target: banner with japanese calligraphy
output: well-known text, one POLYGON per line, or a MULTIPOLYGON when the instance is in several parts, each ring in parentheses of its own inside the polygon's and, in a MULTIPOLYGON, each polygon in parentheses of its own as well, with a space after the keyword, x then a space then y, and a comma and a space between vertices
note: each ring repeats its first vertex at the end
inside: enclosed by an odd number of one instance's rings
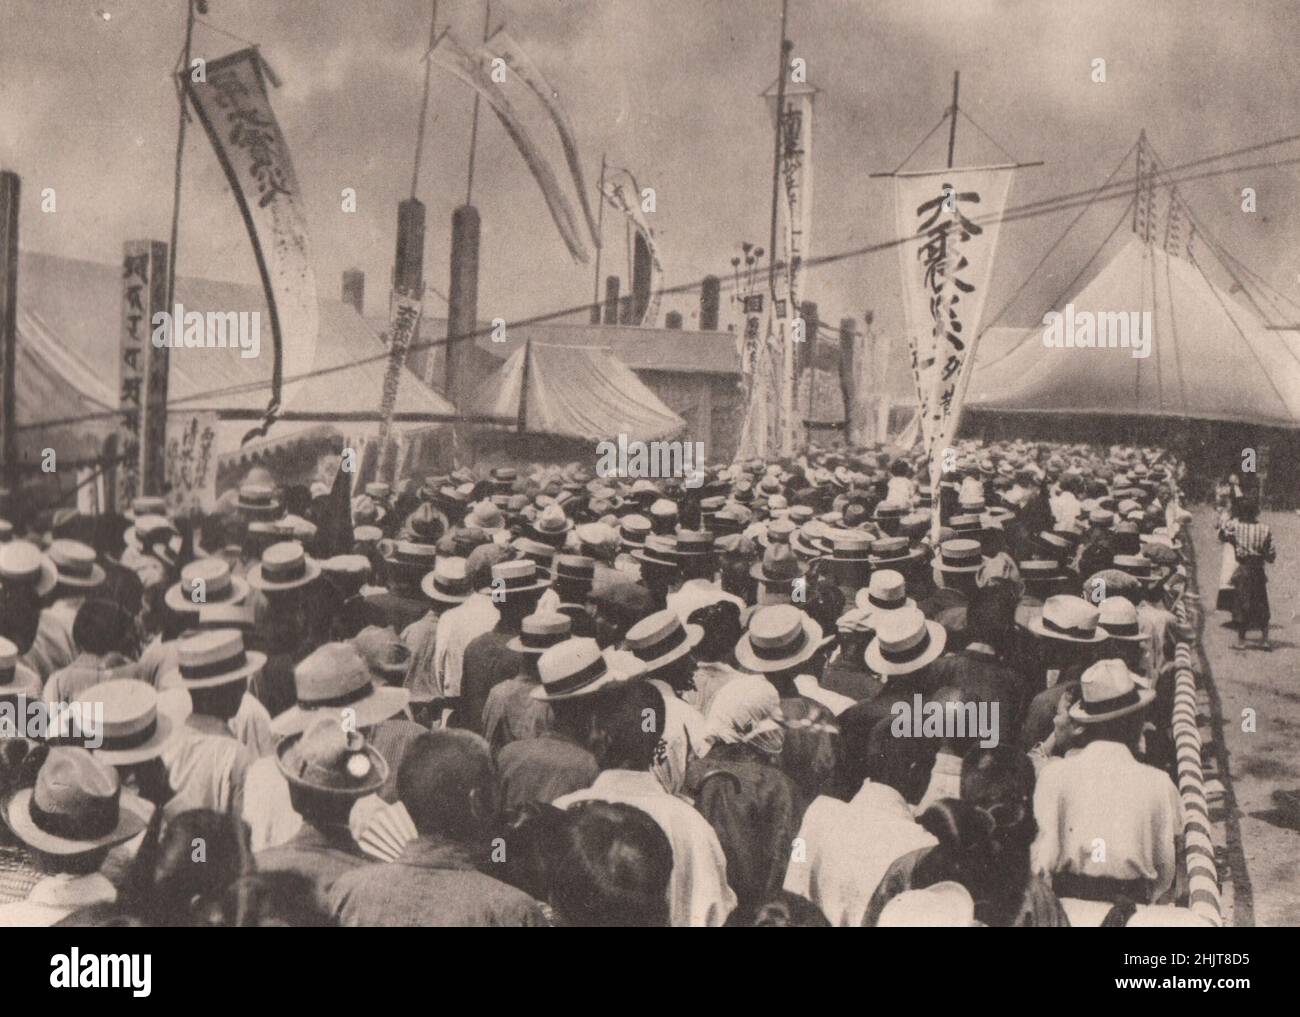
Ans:
POLYGON ((960 412, 964 375, 970 368, 1000 231, 1000 222, 1015 167, 1001 166, 897 174, 894 178, 896 218, 902 274, 907 335, 918 404, 918 422, 931 465, 932 481, 942 458, 942 449, 952 443, 960 412))
POLYGON ((119 338, 119 425, 118 450, 122 458, 116 468, 115 502, 120 511, 129 508, 131 500, 142 494, 142 456, 148 356, 151 347, 153 296, 156 287, 155 276, 165 272, 165 259, 153 259, 153 245, 148 241, 127 241, 123 249, 122 278, 123 294, 119 338))
POLYGON ((168 513, 175 519, 195 513, 212 511, 214 507, 217 466, 217 450, 215 446, 218 424, 216 411, 177 412, 173 411, 167 423, 167 440, 165 454, 168 513))
POLYGON ((285 140, 270 105, 266 85, 270 73, 256 50, 249 48, 207 63, 203 81, 195 81, 187 68, 180 78, 213 146, 244 220, 264 287, 273 336, 273 358, 270 397, 262 424, 245 435, 242 442, 264 436, 282 407, 290 403, 299 380, 313 369, 318 332, 317 287, 310 256, 304 200, 285 140))

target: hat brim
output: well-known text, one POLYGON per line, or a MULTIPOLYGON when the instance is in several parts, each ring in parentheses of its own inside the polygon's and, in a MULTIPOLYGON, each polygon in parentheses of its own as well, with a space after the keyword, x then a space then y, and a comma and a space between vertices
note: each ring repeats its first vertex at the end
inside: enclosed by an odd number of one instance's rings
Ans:
POLYGON ((934 567, 940 572, 957 574, 978 572, 983 566, 983 562, 968 566, 955 566, 944 564, 941 560, 935 562, 934 567))
POLYGON ((1156 697, 1156 692, 1138 683, 1137 676, 1133 676, 1138 697, 1137 702, 1115 710, 1097 714, 1088 713, 1084 710, 1082 701, 1076 703, 1070 707, 1068 712, 1071 719, 1082 724, 1095 724, 1124 717, 1143 710, 1151 704, 1156 697))
POLYGON ((746 670, 758 673, 771 673, 789 669, 807 662, 838 636, 834 633, 817 636, 818 628, 814 619, 805 617, 802 622, 805 635, 804 646, 796 653, 788 657, 770 660, 758 657, 754 652, 747 631, 736 646, 735 655, 737 662, 746 670))
POLYGON ((246 578, 248 583, 252 588, 266 592, 281 592, 306 586, 321 575, 321 567, 313 558, 307 557, 305 563, 305 570, 303 575, 290 580, 280 581, 264 579, 262 565, 260 561, 249 570, 246 578))
POLYGON ((84 589, 92 589, 103 585, 107 579, 105 570, 97 563, 93 563, 91 567, 91 575, 87 577, 72 576, 59 571, 55 565, 58 584, 69 588, 84 589))
POLYGON ((403 687, 372 684, 371 693, 342 707, 325 706, 310 708, 294 705, 272 719, 271 730, 278 738, 302 732, 318 717, 327 715, 332 711, 346 709, 353 711, 356 728, 370 727, 399 714, 410 703, 410 691, 403 687))
POLYGON ((434 587, 434 572, 430 571, 421 580, 420 585, 422 590, 429 599, 437 603, 446 604, 457 604, 464 603, 472 595, 473 591, 469 591, 462 595, 455 595, 443 593, 434 587))
POLYGON ((173 716, 160 710, 156 714, 154 734, 145 742, 125 749, 108 749, 98 748, 90 750, 94 756, 102 762, 114 766, 125 766, 138 764, 158 757, 176 732, 176 721, 173 716))
POLYGON ((1098 623, 1098 630, 1105 632, 1105 638, 1131 642, 1143 642, 1149 640, 1149 634, 1140 631, 1136 634, 1130 635, 1124 635, 1113 633, 1106 629, 1104 624, 1098 623))
POLYGON ((692 623, 684 623, 687 638, 684 642, 676 646, 667 653, 647 661, 641 661, 644 668, 639 677, 649 677, 656 671, 665 667, 684 657, 699 644, 703 637, 704 631, 703 626, 692 623))
POLYGON ((82 854, 129 840, 144 830, 148 824, 136 810, 128 806, 128 800, 136 797, 123 790, 119 797, 118 822, 112 831, 96 838, 85 840, 77 840, 55 836, 37 827, 30 814, 30 806, 34 788, 24 788, 17 791, 6 801, 3 812, 6 824, 16 837, 26 845, 45 854, 66 856, 82 854))
POLYGON ((929 636, 929 644, 924 652, 914 659, 903 662, 886 661, 880 652, 879 637, 873 638, 864 655, 865 663, 872 672, 884 676, 895 676, 909 674, 921 669, 938 658, 946 649, 947 633, 942 624, 927 619, 925 623, 929 636))
POLYGON ((239 605, 246 599, 251 589, 248 581, 243 577, 231 576, 231 595, 218 599, 195 603, 184 595, 181 580, 175 583, 164 593, 164 603, 171 610, 178 613, 198 613, 205 607, 221 604, 239 605))
POLYGON ((531 698, 544 702, 552 702, 568 700, 579 698, 599 692, 616 683, 626 681, 627 676, 608 668, 601 676, 590 683, 572 691, 563 693, 549 693, 543 684, 530 691, 531 698))
POLYGON ((1040 609, 1039 613, 1028 619, 1026 626, 1032 633, 1040 637, 1054 639, 1059 641, 1086 644, 1097 643, 1105 640, 1110 637, 1098 626, 1091 638, 1079 637, 1057 632, 1046 627, 1044 623, 1040 609))
POLYGON ((0 686, 0 700, 13 699, 24 694, 29 700, 38 700, 42 697, 43 684, 38 673, 23 661, 17 661, 15 665, 14 679, 10 682, 0 686))
POLYGON ((337 787, 313 783, 294 773, 284 765, 284 754, 294 742, 293 738, 284 738, 277 747, 276 760, 279 771, 291 788, 317 795, 338 800, 353 800, 377 793, 389 776, 390 768, 383 756, 371 745, 365 745, 364 750, 371 763, 371 773, 365 783, 350 787, 337 787))
POLYGON ((174 685, 186 689, 200 689, 211 688, 249 678, 260 672, 264 667, 267 659, 265 654, 258 651, 245 650, 246 661, 244 665, 229 672, 200 679, 188 679, 183 676, 178 667, 174 667, 167 675, 165 680, 160 679, 160 686, 174 685))
POLYGON ((895 610, 904 607, 916 607, 915 599, 906 596, 899 604, 888 607, 883 607, 870 602, 868 589, 864 587, 859 589, 854 596, 854 604, 858 609, 866 612, 870 615, 883 611, 895 610))
POLYGON ((494 599, 499 596, 503 596, 507 599, 549 588, 551 584, 549 577, 544 577, 526 586, 518 587, 503 587, 495 590, 492 586, 480 588, 477 592, 494 599))
POLYGON ((236 499, 235 506, 238 510, 259 515, 264 515, 272 513, 279 513, 282 508, 282 503, 275 501, 268 503, 249 503, 236 499))

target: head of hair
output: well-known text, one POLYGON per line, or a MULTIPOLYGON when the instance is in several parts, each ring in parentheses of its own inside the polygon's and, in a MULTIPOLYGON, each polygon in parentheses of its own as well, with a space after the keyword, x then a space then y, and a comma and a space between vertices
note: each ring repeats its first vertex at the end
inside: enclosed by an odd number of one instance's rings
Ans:
POLYGON ((434 730, 420 735, 410 742, 398 770, 397 792, 419 833, 443 835, 453 840, 469 841, 481 834, 496 817, 496 777, 489 749, 482 739, 468 732, 455 730, 434 730))
POLYGON ((114 652, 127 653, 133 622, 132 616, 114 601, 99 599, 88 599, 78 608, 73 625, 73 641, 80 650, 99 656, 114 652))
MULTIPOLYGON (((218 901, 226 888, 246 867, 250 852, 248 827, 241 821, 232 819, 229 815, 209 809, 193 809, 181 813, 170 820, 160 837, 156 823, 152 823, 126 877, 124 895, 131 911, 155 926, 193 925, 200 909, 218 901)), ((154 817, 160 817, 163 810, 157 809, 154 817)))
POLYGON ((626 769, 639 771, 648 769, 653 762, 656 749, 665 729, 665 704, 661 690, 647 681, 631 681, 602 697, 595 708, 593 751, 603 769, 626 769))
POLYGON ((1016 608, 1019 598, 1016 585, 1007 579, 993 578, 979 589, 968 609, 966 628, 968 641, 987 643, 1001 654, 1008 649, 1007 643, 1014 630, 1016 608))
POLYGON ((749 924, 753 927, 788 927, 819 928, 830 927, 830 923, 819 907, 806 898, 789 891, 781 890, 757 908, 749 924))
POLYGON ((248 684, 247 678, 236 681, 226 682, 213 687, 189 689, 192 709, 195 714, 230 719, 234 717, 239 709, 248 684))
POLYGON ((728 661, 743 632, 740 609, 733 601, 719 601, 692 611, 688 619, 689 623, 701 625, 704 635, 692 653, 699 660, 709 662, 728 661))
POLYGON ((39 624, 42 607, 41 599, 31 586, 20 584, 10 584, 0 588, 0 635, 12 641, 21 653, 26 653, 34 641, 39 624))
POLYGON ((594 927, 663 927, 669 923, 668 886, 673 867, 673 853, 669 840, 658 824, 646 813, 628 804, 588 801, 577 804, 566 813, 566 822, 559 832, 552 869, 550 900, 561 921, 567 925, 594 927))
POLYGON ((1252 497, 1243 497, 1238 501, 1236 513, 1239 519, 1245 522, 1255 522, 1258 518, 1259 506, 1257 500, 1252 497))
POLYGON ((208 924, 225 927, 331 927, 336 923, 319 901, 311 879, 302 873, 286 870, 247 873, 229 884, 219 902, 208 910, 208 924))

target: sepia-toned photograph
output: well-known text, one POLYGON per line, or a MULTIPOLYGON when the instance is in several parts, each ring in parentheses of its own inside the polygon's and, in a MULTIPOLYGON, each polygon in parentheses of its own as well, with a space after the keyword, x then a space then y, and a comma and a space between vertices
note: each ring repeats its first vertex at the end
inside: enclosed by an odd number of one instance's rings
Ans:
POLYGON ((78 929, 43 942, 32 985, 154 996, 168 942, 103 927, 1144 927, 1100 946, 1089 988, 1230 993, 1251 988, 1250 951, 1227 928, 1300 926, 1300 156, 1300 2, 1273 0, 0 0, 0 927, 78 929))

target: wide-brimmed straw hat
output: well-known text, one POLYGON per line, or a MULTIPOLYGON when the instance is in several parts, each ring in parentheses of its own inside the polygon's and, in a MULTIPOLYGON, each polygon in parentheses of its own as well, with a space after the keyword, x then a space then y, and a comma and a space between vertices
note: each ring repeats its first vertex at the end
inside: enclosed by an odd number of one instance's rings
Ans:
POLYGON ((320 576, 321 570, 318 563, 306 555, 302 544, 297 541, 282 541, 270 545, 261 554, 260 561, 249 570, 247 577, 248 582, 253 588, 267 592, 280 592, 306 586, 320 576))
POLYGON ((294 670, 295 705, 273 718, 271 726, 274 735, 283 736, 305 730, 316 716, 328 715, 338 722, 343 710, 348 712, 354 729, 372 726, 399 714, 410 703, 409 689, 375 683, 370 667, 355 646, 347 642, 334 642, 322 645, 297 664, 294 670))
POLYGON ((946 645, 947 633, 940 623, 927 620, 921 610, 915 607, 906 607, 895 610, 881 612, 873 618, 877 633, 866 649, 864 658, 868 667, 877 674, 891 676, 910 674, 928 665, 941 655, 946 645))
POLYGON ((835 636, 824 636, 820 625, 806 613, 791 605, 780 604, 759 608, 751 617, 746 631, 737 643, 735 654, 738 663, 747 670, 763 673, 782 671, 807 662, 835 636))
POLYGON ((761 561, 753 565, 750 570, 751 576, 764 586, 781 586, 791 584, 807 573, 807 566, 797 558, 788 545, 777 543, 768 547, 761 561))
POLYGON ((13 540, 0 545, 0 585, 29 585, 41 598, 52 591, 58 582, 58 573, 53 561, 34 544, 21 540, 13 540))
POLYGON ((703 628, 695 624, 684 624, 677 613, 672 610, 662 610, 654 613, 640 620, 627 631, 624 640, 624 649, 628 650, 644 665, 646 673, 654 672, 683 658, 699 643, 703 636, 703 628))
POLYGON ((59 583, 66 587, 82 589, 92 589, 100 586, 105 582, 106 574, 103 568, 97 563, 94 549, 88 545, 79 541, 67 539, 56 539, 48 546, 48 557, 55 567, 59 583))
POLYGON ((1044 602, 1041 613, 1029 619, 1027 627, 1037 636, 1078 643, 1096 643, 1107 638, 1106 633, 1099 628, 1099 609, 1081 597, 1069 595, 1049 596, 1044 602))
POLYGON ((595 693, 616 682, 626 680, 626 675, 612 668, 595 639, 579 637, 567 639, 545 650, 538 659, 538 669, 541 685, 530 692, 532 698, 544 701, 568 700, 595 693))
POLYGON ((250 678, 262 670, 267 657, 258 651, 246 650, 242 632, 235 628, 224 629, 205 629, 180 638, 177 643, 177 664, 169 675, 180 680, 163 684, 178 684, 188 689, 202 689, 250 678))
POLYGON ((968 539, 954 539, 941 542, 939 549, 939 556, 934 566, 940 571, 946 573, 969 573, 978 572, 982 566, 982 549, 979 541, 968 539))
POLYGON ((450 556, 438 559, 433 569, 421 579, 421 587, 426 596, 438 603, 452 605, 462 603, 474 593, 472 581, 467 569, 466 558, 450 556))
POLYGON ((491 566, 491 583, 479 591, 496 599, 503 598, 507 599, 528 594, 548 587, 551 581, 548 573, 538 567, 536 562, 528 558, 523 558, 498 562, 491 566))
POLYGON ((146 824, 138 811, 124 806, 124 799, 135 797, 123 792, 116 771, 84 749, 75 747, 53 747, 38 771, 34 787, 19 789, 5 803, 4 817, 11 831, 27 846, 48 855, 78 855, 126 841, 143 830, 146 824))
POLYGON ((373 677, 389 685, 400 685, 404 682, 412 660, 411 650, 401 639, 391 626, 368 625, 353 637, 351 641, 370 669, 373 677))
POLYGON ((872 573, 868 585, 856 592, 854 602, 856 607, 869 613, 894 610, 906 607, 916 607, 915 601, 906 595, 906 578, 899 572, 888 569, 879 569, 872 573))
POLYGON ((30 700, 40 700, 43 683, 37 672, 21 660, 17 645, 5 638, 0 637, 0 700, 24 696, 30 700))
POLYGON ((1135 605, 1125 596, 1107 596, 1098 604, 1099 618, 1098 623, 1109 638, 1135 642, 1144 642, 1150 635, 1142 630, 1135 605))
POLYGON ((572 620, 568 615, 557 612, 538 612, 527 616, 522 620, 520 634, 507 641, 507 649, 520 654, 539 655, 551 647, 569 638, 572 630, 572 620))
POLYGON ((158 709, 158 691, 149 683, 131 677, 98 683, 78 695, 77 701, 98 706, 102 711, 99 744, 90 749, 98 760, 113 766, 130 766, 158 757, 175 732, 176 718, 158 709))
POLYGON ((232 575, 230 564, 223 558, 200 558, 182 567, 180 579, 164 593, 164 602, 169 609, 179 613, 197 613, 204 605, 221 603, 240 604, 247 596, 250 589, 249 584, 244 578, 232 575))
POLYGON ((1081 699, 1069 708, 1070 718, 1082 724, 1093 724, 1115 719, 1140 711, 1150 705, 1156 697, 1155 690, 1145 687, 1140 677, 1130 672, 1124 662, 1118 659, 1105 659, 1095 663, 1083 673, 1081 683, 1081 699))

